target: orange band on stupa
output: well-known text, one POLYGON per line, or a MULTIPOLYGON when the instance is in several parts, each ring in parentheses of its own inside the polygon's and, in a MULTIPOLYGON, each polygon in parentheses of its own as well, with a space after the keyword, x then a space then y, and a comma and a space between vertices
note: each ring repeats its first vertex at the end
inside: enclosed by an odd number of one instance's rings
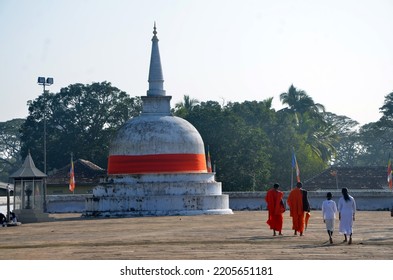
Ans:
POLYGON ((110 155, 108 161, 108 174, 132 174, 165 173, 174 173, 199 172, 197 173, 207 172, 205 154, 158 154, 156 155, 110 155))

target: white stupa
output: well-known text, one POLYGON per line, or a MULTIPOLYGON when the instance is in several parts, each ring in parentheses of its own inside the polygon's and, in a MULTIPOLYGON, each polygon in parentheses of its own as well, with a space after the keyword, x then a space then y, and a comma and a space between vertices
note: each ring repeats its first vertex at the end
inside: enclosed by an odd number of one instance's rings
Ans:
POLYGON ((93 190, 93 197, 86 200, 86 216, 150 216, 173 215, 226 214, 232 214, 229 204, 229 199, 227 195, 223 195, 221 183, 215 181, 215 174, 207 171, 204 143, 196 128, 184 119, 170 115, 170 104, 171 96, 167 96, 163 86, 163 77, 156 28, 154 24, 149 75, 149 89, 146 96, 142 96, 143 106, 142 114, 138 117, 132 118, 121 127, 111 144, 108 162, 108 174, 104 181, 93 190))

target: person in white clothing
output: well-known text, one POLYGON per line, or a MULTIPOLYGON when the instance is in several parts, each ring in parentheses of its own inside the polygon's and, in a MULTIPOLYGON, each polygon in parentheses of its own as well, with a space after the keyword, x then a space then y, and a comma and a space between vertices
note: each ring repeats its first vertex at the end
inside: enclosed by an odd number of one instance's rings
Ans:
POLYGON ((353 224, 355 220, 356 204, 355 200, 352 196, 348 194, 348 189, 343 187, 342 191, 342 195, 344 195, 339 199, 338 206, 340 224, 339 225, 339 232, 343 234, 344 234, 344 238, 345 238, 343 242, 347 242, 348 241, 348 244, 352 244, 353 224), (349 236, 349 241, 347 238, 347 236, 349 236))
POLYGON ((332 200, 332 193, 328 192, 326 197, 328 198, 322 203, 322 212, 323 220, 326 226, 327 232, 329 236, 329 241, 331 245, 333 243, 332 234, 333 236, 335 218, 336 218, 337 207, 335 201, 332 200))

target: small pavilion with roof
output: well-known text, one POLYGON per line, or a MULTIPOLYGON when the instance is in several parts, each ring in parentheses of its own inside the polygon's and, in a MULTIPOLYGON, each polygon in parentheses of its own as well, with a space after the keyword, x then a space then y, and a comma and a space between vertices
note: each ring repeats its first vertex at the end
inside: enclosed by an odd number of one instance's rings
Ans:
POLYGON ((20 222, 24 223, 49 221, 50 219, 48 214, 44 213, 46 209, 46 199, 45 180, 47 175, 35 167, 35 165, 30 153, 29 152, 22 166, 10 176, 14 181, 14 193, 13 210, 20 222))

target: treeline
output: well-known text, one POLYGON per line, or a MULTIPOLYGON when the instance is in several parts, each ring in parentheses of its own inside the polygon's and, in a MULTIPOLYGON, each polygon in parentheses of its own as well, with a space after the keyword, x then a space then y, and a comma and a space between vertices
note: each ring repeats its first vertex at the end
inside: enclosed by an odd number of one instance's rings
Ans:
MULTIPOLYGON (((186 95, 183 101, 174 105, 173 114, 184 118, 194 125, 200 133, 210 153, 217 180, 223 183, 223 191, 250 191, 265 190, 275 182, 281 183, 283 189, 289 189, 293 172, 292 165, 292 156, 294 151, 300 168, 301 179, 305 180, 318 174, 330 165, 349 166, 386 165, 392 145, 393 127, 393 92, 387 95, 383 105, 380 109, 383 116, 378 122, 367 124, 361 127, 357 122, 345 116, 339 116, 325 110, 323 105, 315 102, 306 92, 291 85, 288 90, 279 96, 284 108, 278 111, 272 108, 272 97, 261 101, 248 101, 223 104, 213 101, 200 102, 186 95)), ((0 123, 0 181, 7 181, 10 173, 20 167, 21 161, 30 151, 38 168, 44 171, 44 131, 46 131, 46 147, 48 173, 69 163, 71 152, 75 158, 87 159, 106 169, 110 141, 120 126, 129 119, 139 115, 141 111, 141 101, 139 97, 132 98, 124 92, 106 82, 88 85, 74 84, 62 89, 57 93, 46 92, 34 100, 28 102, 29 114, 26 120, 19 119, 0 123)))

